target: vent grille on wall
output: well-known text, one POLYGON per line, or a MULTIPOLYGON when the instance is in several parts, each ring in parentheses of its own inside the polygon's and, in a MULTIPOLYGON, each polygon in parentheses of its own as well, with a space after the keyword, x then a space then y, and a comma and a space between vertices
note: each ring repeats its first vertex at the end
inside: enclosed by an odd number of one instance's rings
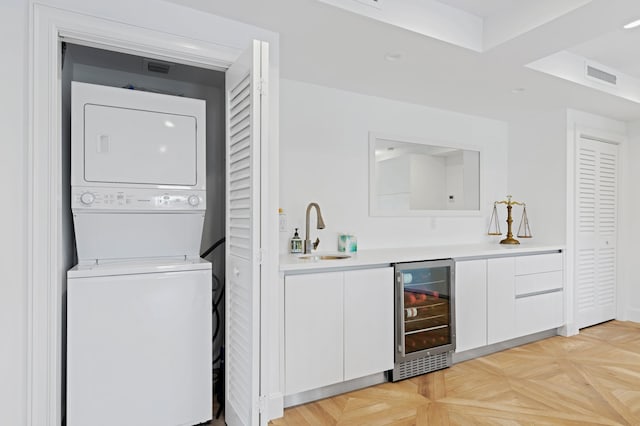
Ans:
POLYGON ((155 60, 145 59, 144 58, 143 63, 144 70, 146 71, 164 74, 168 74, 173 65, 172 63, 155 60))
POLYGON ((609 84, 616 85, 617 83, 617 75, 604 71, 603 70, 590 65, 586 65, 586 74, 587 76, 609 84))

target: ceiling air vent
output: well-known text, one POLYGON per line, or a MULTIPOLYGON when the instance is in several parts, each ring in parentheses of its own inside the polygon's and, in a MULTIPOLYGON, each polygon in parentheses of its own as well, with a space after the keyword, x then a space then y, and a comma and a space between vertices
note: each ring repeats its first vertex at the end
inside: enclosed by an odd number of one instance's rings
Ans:
POLYGON ((146 71, 164 74, 168 74, 170 70, 173 65, 172 63, 155 60, 144 59, 144 68, 146 71))
POLYGON ((586 67, 586 74, 587 76, 609 84, 616 85, 617 83, 617 76, 611 73, 587 64, 586 67))

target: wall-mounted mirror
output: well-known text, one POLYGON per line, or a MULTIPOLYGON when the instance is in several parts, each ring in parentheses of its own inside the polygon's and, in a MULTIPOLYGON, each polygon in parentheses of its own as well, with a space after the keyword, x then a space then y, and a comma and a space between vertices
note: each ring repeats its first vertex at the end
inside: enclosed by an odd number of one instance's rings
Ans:
POLYGON ((436 143, 427 140, 401 138, 371 133, 369 150, 370 164, 370 215, 377 216, 454 215, 479 213, 481 202, 481 150, 467 147, 436 143))

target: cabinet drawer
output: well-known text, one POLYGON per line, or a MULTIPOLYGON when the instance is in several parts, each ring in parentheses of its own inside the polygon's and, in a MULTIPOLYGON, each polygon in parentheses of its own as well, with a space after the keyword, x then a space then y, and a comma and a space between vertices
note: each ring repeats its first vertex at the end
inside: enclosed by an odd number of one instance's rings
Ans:
POLYGON ((515 279, 515 292, 516 296, 526 295, 527 294, 543 292, 552 290, 563 289, 563 271, 554 271, 552 272, 548 272, 516 276, 515 279))
POLYGON ((539 273, 543 272, 560 271, 563 269, 563 257, 561 253, 553 253, 549 254, 533 255, 517 257, 516 256, 515 275, 523 275, 539 273))
POLYGON ((543 294, 516 299, 516 326, 517 334, 522 336, 562 326, 564 321, 563 302, 563 291, 543 294))

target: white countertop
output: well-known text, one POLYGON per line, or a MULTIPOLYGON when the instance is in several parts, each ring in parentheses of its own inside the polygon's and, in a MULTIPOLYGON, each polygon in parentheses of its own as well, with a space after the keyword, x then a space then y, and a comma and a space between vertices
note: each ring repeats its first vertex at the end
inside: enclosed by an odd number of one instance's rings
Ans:
MULTIPOLYGON (((564 250, 564 246, 556 244, 541 244, 527 242, 519 245, 512 246, 495 243, 485 243, 462 245, 393 248, 362 250, 355 253, 346 253, 352 256, 347 259, 331 260, 303 259, 298 257, 302 255, 285 254, 280 256, 280 271, 284 272, 338 268, 343 268, 380 265, 402 262, 406 262, 452 258, 460 260, 465 258, 503 256, 541 252, 564 250)), ((311 255, 336 254, 346 254, 334 252, 315 252, 311 255)))

